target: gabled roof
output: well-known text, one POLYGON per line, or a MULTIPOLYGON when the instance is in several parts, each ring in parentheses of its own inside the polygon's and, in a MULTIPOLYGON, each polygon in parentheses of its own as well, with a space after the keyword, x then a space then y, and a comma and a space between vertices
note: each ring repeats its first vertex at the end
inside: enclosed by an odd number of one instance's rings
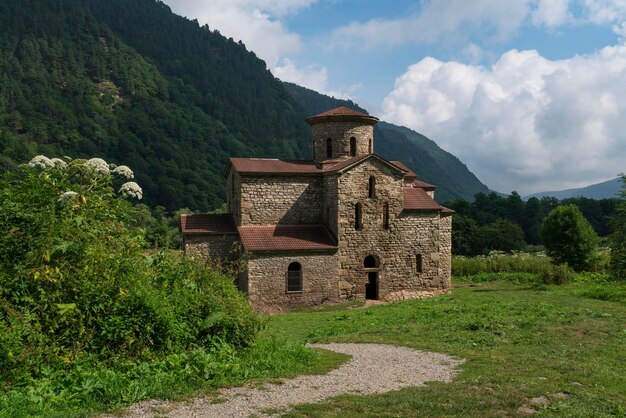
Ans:
POLYGON ((437 187, 437 186, 427 183, 418 180, 414 180, 412 184, 413 187, 415 187, 423 189, 427 191, 433 191, 438 188, 437 187))
POLYGON ((324 225, 279 225, 257 226, 246 225, 238 228, 241 241, 245 250, 250 251, 273 251, 296 250, 337 250, 337 245, 327 229, 324 225))
POLYGON ((315 161, 309 160, 288 160, 259 158, 230 158, 224 173, 227 173, 231 165, 237 172, 253 174, 304 174, 308 173, 312 174, 321 173, 321 170, 315 161))
POLYGON ((237 229, 232 214, 228 213, 226 214, 198 214, 194 215, 184 214, 180 215, 180 227, 183 234, 208 235, 237 234, 237 229))
POLYGON ((324 171, 325 173, 334 172, 344 172, 353 167, 369 159, 374 159, 386 165, 391 168, 391 169, 400 173, 405 173, 406 171, 381 157, 376 154, 367 154, 361 156, 353 157, 342 161, 325 169, 324 171))
POLYGON ((310 125, 326 122, 330 122, 339 120, 344 121, 355 121, 367 124, 374 125, 380 120, 375 117, 359 111, 345 107, 339 107, 311 117, 306 120, 310 125))
POLYGON ((308 160, 288 160, 257 158, 230 158, 224 172, 225 177, 231 167, 240 173, 249 174, 320 174, 346 171, 351 168, 368 159, 372 158, 381 162, 396 171, 404 173, 409 170, 401 167, 390 162, 375 154, 367 154, 359 156, 353 157, 343 160, 330 160, 319 162, 308 160))
POLYGON ((411 210, 436 211, 441 211, 445 208, 438 204, 435 200, 430 197, 424 189, 415 187, 403 187, 404 199, 404 210, 411 210))
POLYGON ((416 178, 417 176, 416 174, 400 161, 390 161, 390 163, 405 171, 406 171, 405 177, 410 178, 416 178))

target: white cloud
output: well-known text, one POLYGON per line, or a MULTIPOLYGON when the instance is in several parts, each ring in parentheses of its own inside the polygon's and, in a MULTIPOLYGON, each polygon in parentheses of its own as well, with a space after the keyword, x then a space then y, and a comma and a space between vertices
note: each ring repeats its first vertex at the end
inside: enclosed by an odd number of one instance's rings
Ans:
POLYGON ((328 73, 325 67, 316 65, 300 66, 291 56, 299 52, 303 46, 303 41, 299 34, 290 31, 280 20, 287 15, 296 13, 318 1, 317 0, 191 0, 166 0, 174 12, 198 20, 200 24, 208 24, 211 29, 217 29, 225 36, 244 42, 245 46, 266 62, 269 68, 276 77, 320 92, 342 98, 347 98, 354 88, 352 87, 346 92, 332 90, 328 85, 328 73))
POLYGON ((289 31, 280 18, 309 6, 318 0, 284 0, 278 1, 264 0, 166 0, 174 12, 198 20, 200 24, 208 24, 211 29, 217 29, 224 35, 244 42, 248 49, 252 50, 272 68, 276 65, 283 56, 299 51, 302 43, 301 37, 297 34, 289 31))
POLYGON ((374 19, 364 22, 355 21, 336 29, 331 36, 331 46, 336 46, 349 48, 358 47, 365 49, 400 45, 406 43, 430 43, 455 40, 460 43, 465 42, 474 35, 478 35, 499 41, 506 40, 523 26, 530 24, 553 29, 566 25, 592 24, 605 25, 612 25, 615 32, 623 35, 626 30, 622 24, 626 19, 626 0, 471 0, 427 0, 416 14, 395 19, 374 19))
POLYGON ((436 140, 446 149, 457 155, 482 179, 494 189, 507 192, 516 189, 522 193, 579 186, 606 179, 626 170, 626 88, 626 44, 605 48, 592 55, 575 57, 554 62, 541 56, 535 51, 508 51, 490 68, 426 58, 410 67, 396 82, 395 87, 383 102, 383 118, 415 129, 436 140))

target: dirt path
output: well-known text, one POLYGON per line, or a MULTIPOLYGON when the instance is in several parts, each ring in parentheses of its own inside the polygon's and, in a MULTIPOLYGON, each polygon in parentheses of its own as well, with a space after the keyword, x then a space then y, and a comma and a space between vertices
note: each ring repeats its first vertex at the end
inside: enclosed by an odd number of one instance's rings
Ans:
POLYGON ((368 394, 388 392, 411 386, 419 386, 428 381, 451 381, 458 372, 457 367, 464 361, 442 354, 426 352, 404 347, 376 344, 315 344, 310 346, 352 355, 352 359, 326 375, 307 375, 282 381, 281 384, 265 384, 261 387, 244 386, 222 390, 218 404, 215 399, 197 398, 185 403, 172 403, 154 400, 140 403, 128 408, 126 416, 143 417, 161 416, 176 417, 231 417, 268 416, 280 410, 284 411, 295 404, 316 402, 345 393, 368 394))

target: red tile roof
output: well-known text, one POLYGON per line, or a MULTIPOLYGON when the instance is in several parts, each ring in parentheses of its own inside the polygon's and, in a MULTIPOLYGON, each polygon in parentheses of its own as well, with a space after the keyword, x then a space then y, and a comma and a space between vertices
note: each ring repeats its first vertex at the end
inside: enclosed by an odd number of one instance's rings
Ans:
POLYGON ((180 217, 180 226, 183 234, 205 234, 209 235, 218 234, 237 234, 237 229, 232 214, 228 213, 229 214, 200 214, 194 215, 182 214, 180 217))
POLYGON ((390 163, 396 166, 406 172, 405 177, 417 178, 416 174, 405 165, 401 162, 397 161, 390 161, 390 163))
POLYGON ((321 170, 315 161, 309 160, 285 160, 275 159, 253 158, 230 158, 229 162, 235 170, 241 173, 259 173, 278 174, 282 173, 286 174, 321 173, 321 170))
POLYGON ((295 250, 332 250, 337 249, 337 245, 324 225, 271 225, 269 226, 239 226, 239 233, 244 249, 251 251, 272 251, 295 250))
POLYGON ((334 120, 354 120, 373 125, 378 123, 379 119, 375 117, 362 112, 345 107, 339 107, 308 118, 306 121, 311 125, 318 123, 331 121, 334 120))
POLYGON ((427 183, 417 180, 415 180, 412 184, 413 187, 415 187, 423 189, 429 191, 434 191, 437 187, 437 186, 427 183))
POLYGON ((409 187, 403 187, 404 197, 404 209, 411 210, 441 211, 443 207, 430 197, 425 190, 421 188, 409 187))
POLYGON ((352 109, 341 106, 343 107, 338 107, 319 114, 313 117, 326 116, 369 116, 368 114, 352 109))

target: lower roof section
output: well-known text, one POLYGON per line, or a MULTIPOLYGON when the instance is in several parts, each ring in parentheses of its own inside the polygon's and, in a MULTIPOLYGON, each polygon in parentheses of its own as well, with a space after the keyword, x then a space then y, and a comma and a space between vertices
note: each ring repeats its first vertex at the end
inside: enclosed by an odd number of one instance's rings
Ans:
POLYGON ((182 214, 180 217, 180 226, 183 234, 206 235, 237 234, 237 228, 232 214, 227 213, 225 214, 182 214))
POLYGON ((238 228, 242 244, 245 250, 250 251, 269 251, 302 250, 337 250, 337 244, 326 227, 323 225, 277 225, 259 226, 247 225, 238 228))

